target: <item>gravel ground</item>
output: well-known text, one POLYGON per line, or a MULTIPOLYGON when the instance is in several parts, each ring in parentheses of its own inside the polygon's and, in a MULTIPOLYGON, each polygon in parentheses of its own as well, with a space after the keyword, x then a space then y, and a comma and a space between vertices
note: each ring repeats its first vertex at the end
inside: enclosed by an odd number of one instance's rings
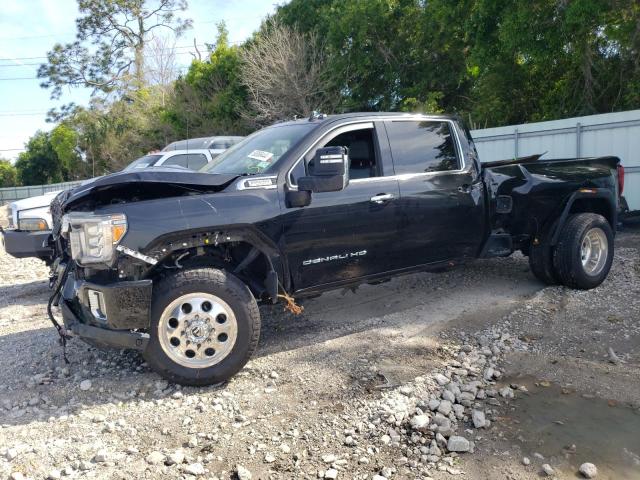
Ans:
MULTIPOLYGON (((615 263, 608 281, 592 292, 577 292, 558 287, 546 288, 532 278, 523 256, 480 262, 442 274, 417 274, 352 291, 332 292, 305 302, 305 313, 296 317, 282 311, 282 306, 262 307, 263 327, 259 352, 243 371, 222 388, 183 388, 167 383, 150 371, 136 352, 99 351, 74 338, 68 347, 69 366, 64 363, 54 330, 46 319, 47 271, 40 260, 17 260, 0 252, 0 438, 0 478, 327 478, 387 479, 396 478, 448 478, 466 473, 466 478, 536 478, 547 463, 558 478, 576 478, 579 462, 593 461, 599 469, 599 478, 640 478, 640 439, 622 436, 617 448, 629 462, 616 471, 616 459, 603 455, 583 459, 581 446, 591 439, 582 429, 572 445, 539 444, 524 427, 526 410, 540 424, 548 403, 558 398, 589 402, 578 409, 595 405, 635 420, 640 409, 640 294, 640 227, 621 234, 615 263)), ((615 434, 604 422, 591 436, 615 434)), ((566 410, 577 409, 570 401, 566 410)))

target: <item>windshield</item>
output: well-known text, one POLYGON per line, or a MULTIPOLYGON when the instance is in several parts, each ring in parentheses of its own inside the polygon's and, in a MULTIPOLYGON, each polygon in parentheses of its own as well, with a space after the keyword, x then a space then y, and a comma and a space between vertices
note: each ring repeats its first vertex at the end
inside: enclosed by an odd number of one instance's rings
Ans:
POLYGON ((122 170, 127 171, 137 169, 145 168, 154 165, 163 155, 147 155, 142 157, 135 160, 122 170))
POLYGON ((224 152, 213 162, 204 167, 199 171, 208 173, 246 175, 262 173, 274 164, 312 128, 314 124, 293 124, 266 128, 253 134, 224 152))

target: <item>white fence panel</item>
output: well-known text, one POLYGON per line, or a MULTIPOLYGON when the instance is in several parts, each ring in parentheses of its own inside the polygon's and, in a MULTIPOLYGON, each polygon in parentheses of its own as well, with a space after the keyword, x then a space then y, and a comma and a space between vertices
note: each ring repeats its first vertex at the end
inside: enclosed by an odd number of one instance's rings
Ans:
POLYGON ((16 187, 0 188, 0 205, 22 199, 42 195, 46 193, 68 189, 80 185, 80 181, 75 182, 66 182, 54 184, 31 186, 16 187))
POLYGON ((632 211, 640 211, 640 110, 603 114, 552 121, 476 130, 472 132, 481 161, 502 160, 547 152, 543 158, 566 158, 613 155, 620 157, 625 168, 625 196, 632 211))

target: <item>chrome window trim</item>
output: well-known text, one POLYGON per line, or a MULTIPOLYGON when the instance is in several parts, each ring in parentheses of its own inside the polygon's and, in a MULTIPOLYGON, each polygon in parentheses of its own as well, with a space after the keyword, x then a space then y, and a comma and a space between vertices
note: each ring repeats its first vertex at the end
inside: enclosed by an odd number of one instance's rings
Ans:
POLYGON ((381 181, 384 179, 391 179, 404 180, 424 176, 436 176, 446 174, 459 174, 467 172, 467 164, 464 152, 454 120, 425 115, 409 114, 395 117, 382 116, 380 117, 371 117, 367 120, 355 120, 338 125, 330 130, 324 135, 314 142, 298 159, 288 171, 286 175, 286 181, 287 187, 291 190, 297 190, 297 185, 294 185, 291 178, 292 173, 295 168, 314 147, 328 134, 343 127, 356 126, 355 128, 346 129, 338 134, 363 128, 374 128, 374 122, 379 121, 383 122, 390 121, 423 121, 446 122, 450 125, 450 130, 455 138, 461 166, 458 170, 447 170, 431 172, 421 172, 364 178, 360 179, 349 180, 349 182, 360 183, 372 181, 381 181), (371 127, 359 127, 370 123, 371 127))

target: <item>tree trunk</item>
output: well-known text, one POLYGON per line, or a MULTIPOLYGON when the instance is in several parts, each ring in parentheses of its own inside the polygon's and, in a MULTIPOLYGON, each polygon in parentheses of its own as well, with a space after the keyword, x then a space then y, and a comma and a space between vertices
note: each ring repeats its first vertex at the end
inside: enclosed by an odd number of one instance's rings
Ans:
POLYGON ((144 84, 144 36, 146 32, 144 26, 143 18, 139 14, 138 19, 138 24, 137 41, 135 46, 134 61, 136 89, 141 89, 144 84))

